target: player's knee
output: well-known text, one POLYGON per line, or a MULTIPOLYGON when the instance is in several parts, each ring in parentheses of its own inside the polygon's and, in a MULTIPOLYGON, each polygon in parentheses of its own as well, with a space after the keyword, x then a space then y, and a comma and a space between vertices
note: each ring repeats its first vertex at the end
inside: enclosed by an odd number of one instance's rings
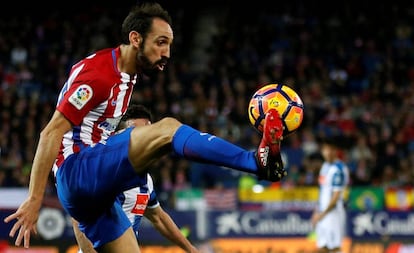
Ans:
POLYGON ((159 123, 159 127, 161 128, 163 132, 167 132, 171 133, 168 135, 173 136, 175 132, 175 131, 183 124, 176 119, 171 117, 166 117, 157 122, 159 123))
POLYGON ((133 135, 132 141, 136 140, 140 147, 144 143, 148 143, 148 146, 155 145, 156 147, 165 145, 171 142, 174 135, 177 130, 182 124, 177 119, 170 117, 166 117, 154 123, 146 128, 135 128, 132 133, 133 135))
POLYGON ((150 164, 161 156, 170 152, 170 145, 174 135, 177 130, 182 124, 177 120, 170 117, 166 117, 150 125, 134 128, 131 133, 131 137, 129 153, 129 158, 133 166, 137 171, 141 171, 146 168, 150 164))

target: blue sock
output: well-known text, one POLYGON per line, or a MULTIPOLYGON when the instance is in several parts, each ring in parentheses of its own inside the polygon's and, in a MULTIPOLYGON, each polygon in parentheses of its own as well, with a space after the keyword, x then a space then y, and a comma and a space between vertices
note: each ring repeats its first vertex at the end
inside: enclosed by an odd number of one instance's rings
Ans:
POLYGON ((187 125, 182 125, 176 132, 172 141, 172 146, 175 153, 180 156, 193 161, 201 162, 223 166, 246 172, 256 173, 258 167, 255 158, 254 152, 246 150, 236 145, 216 136, 207 133, 203 133, 187 125))

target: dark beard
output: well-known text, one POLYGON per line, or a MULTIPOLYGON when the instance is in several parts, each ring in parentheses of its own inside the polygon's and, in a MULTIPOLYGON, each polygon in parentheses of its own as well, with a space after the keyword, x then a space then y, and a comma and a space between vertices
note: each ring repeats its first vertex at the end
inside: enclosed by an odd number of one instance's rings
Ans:
POLYGON ((146 56, 142 54, 138 54, 137 58, 140 63, 142 72, 145 75, 151 77, 158 73, 159 71, 154 64, 152 64, 148 58, 146 56))
MULTIPOLYGON (((138 53, 137 58, 141 65, 141 69, 143 74, 151 78, 155 77, 156 76, 161 72, 158 68, 157 65, 160 63, 165 63, 169 60, 165 57, 164 57, 157 61, 153 63, 147 58, 144 54, 138 53)), ((141 51, 142 53, 144 50, 142 46, 141 51)))

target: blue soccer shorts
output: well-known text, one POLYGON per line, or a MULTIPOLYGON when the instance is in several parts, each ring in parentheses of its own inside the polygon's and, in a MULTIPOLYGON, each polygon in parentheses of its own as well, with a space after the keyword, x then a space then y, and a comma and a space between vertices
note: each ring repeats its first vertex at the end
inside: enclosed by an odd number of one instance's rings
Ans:
POLYGON ((91 241, 96 249, 106 243, 114 240, 121 236, 131 225, 119 202, 116 200, 116 196, 126 190, 134 187, 146 180, 146 173, 141 177, 134 170, 128 158, 130 135, 132 128, 129 128, 121 133, 111 136, 108 140, 106 144, 98 144, 92 147, 84 147, 79 153, 70 155, 56 173, 56 184, 58 196, 63 208, 74 218, 79 222, 79 228, 91 241))

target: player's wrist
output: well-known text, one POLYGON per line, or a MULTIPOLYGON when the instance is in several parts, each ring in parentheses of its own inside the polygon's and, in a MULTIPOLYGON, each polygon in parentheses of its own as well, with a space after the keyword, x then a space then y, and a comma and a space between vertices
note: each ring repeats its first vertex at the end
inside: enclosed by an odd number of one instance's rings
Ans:
POLYGON ((35 195, 33 194, 29 196, 28 199, 31 203, 33 203, 38 204, 39 208, 41 205, 43 200, 43 196, 35 195))

